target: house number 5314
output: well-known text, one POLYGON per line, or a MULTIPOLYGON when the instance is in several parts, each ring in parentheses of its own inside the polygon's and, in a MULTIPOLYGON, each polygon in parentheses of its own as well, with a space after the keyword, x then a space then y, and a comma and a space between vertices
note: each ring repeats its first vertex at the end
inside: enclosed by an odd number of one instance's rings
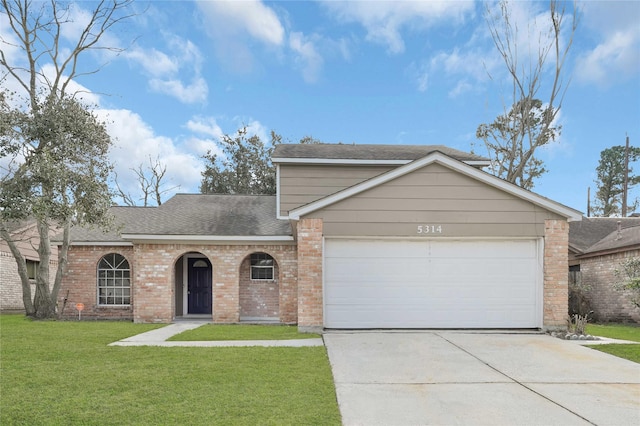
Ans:
POLYGON ((440 225, 418 225, 417 228, 417 234, 438 234, 442 233, 442 226, 440 225))

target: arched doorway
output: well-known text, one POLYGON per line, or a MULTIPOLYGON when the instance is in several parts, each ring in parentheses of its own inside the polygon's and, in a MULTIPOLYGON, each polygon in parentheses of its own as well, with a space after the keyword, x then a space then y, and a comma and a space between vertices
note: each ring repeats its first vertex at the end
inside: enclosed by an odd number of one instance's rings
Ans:
POLYGON ((212 315, 213 298, 212 289, 212 265, 208 258, 202 254, 193 252, 185 254, 176 261, 175 273, 176 301, 176 316, 201 315, 212 315))

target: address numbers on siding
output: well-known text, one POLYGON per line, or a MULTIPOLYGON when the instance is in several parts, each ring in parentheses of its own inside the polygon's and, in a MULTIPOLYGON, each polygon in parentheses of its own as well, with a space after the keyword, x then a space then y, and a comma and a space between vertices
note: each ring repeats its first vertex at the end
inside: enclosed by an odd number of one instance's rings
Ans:
POLYGON ((417 228, 417 234, 441 234, 442 232, 442 225, 418 225, 417 228))

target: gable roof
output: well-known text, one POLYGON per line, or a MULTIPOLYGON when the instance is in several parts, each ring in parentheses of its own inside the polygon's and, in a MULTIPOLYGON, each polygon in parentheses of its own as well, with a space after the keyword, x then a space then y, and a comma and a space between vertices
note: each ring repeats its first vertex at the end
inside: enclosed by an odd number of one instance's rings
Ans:
POLYGON ((441 152, 448 156, 471 165, 482 166, 490 165, 488 159, 474 154, 461 151, 441 145, 386 145, 364 144, 360 145, 352 144, 280 144, 275 147, 272 157, 272 163, 284 163, 335 164, 390 164, 401 165, 416 160, 436 151, 441 152))
POLYGON ((537 205, 545 209, 571 220, 581 221, 582 214, 578 211, 519 187, 511 183, 455 159, 439 151, 435 151, 424 157, 333 194, 303 206, 297 208, 289 212, 289 219, 298 220, 303 216, 387 182, 431 164, 437 163, 466 175, 479 181, 537 205))
POLYGON ((133 240, 194 241, 251 241, 255 240, 272 241, 293 241, 291 226, 288 221, 276 219, 276 196, 264 195, 188 194, 177 194, 159 207, 113 207, 109 210, 116 216, 116 225, 112 231, 105 233, 98 229, 74 228, 72 238, 75 244, 110 242, 120 242, 125 243, 133 240))
POLYGON ((581 222, 574 222, 570 223, 569 242, 570 248, 580 255, 584 255, 598 253, 605 251, 620 250, 626 250, 630 247, 636 246, 640 246, 640 218, 603 218, 599 217, 591 218, 584 217, 581 222), (618 232, 618 224, 620 224, 620 232, 618 232))

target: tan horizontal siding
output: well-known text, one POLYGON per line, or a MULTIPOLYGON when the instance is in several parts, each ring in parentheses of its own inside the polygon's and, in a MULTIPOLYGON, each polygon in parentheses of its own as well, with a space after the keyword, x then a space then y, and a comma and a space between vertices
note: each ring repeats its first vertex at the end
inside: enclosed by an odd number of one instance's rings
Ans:
POLYGON ((308 216, 323 219, 325 236, 368 236, 443 237, 539 237, 544 235, 544 219, 561 219, 559 216, 536 205, 438 164, 433 164, 329 206, 308 216), (418 225, 441 226, 442 233, 418 234, 418 225))
POLYGON ((307 204, 335 193, 393 169, 393 166, 372 166, 318 165, 293 165, 281 164, 280 169, 279 183, 280 205, 280 215, 287 215, 290 210, 307 204))

